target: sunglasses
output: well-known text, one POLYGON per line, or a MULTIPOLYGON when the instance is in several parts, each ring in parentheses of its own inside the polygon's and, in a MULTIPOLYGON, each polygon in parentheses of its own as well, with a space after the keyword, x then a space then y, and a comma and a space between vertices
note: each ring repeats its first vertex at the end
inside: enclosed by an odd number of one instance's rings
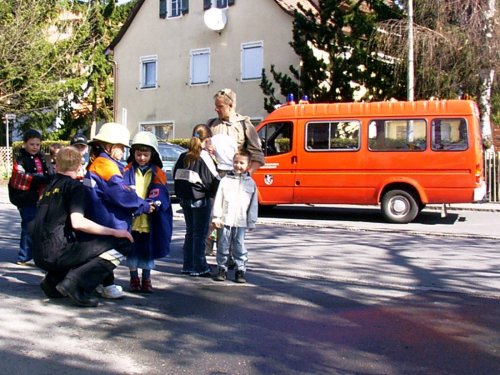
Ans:
POLYGON ((233 100, 225 90, 220 90, 218 93, 219 96, 224 96, 230 100, 232 104, 233 102, 233 100))

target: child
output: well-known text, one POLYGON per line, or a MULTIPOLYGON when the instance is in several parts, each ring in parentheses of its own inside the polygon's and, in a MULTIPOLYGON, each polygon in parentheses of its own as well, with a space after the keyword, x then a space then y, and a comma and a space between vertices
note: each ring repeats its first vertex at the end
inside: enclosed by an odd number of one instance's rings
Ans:
POLYGON ((132 237, 127 230, 120 230, 102 226, 89 220, 84 217, 86 187, 76 180, 78 168, 81 164, 81 157, 79 151, 72 147, 65 147, 60 150, 57 156, 57 174, 47 186, 39 201, 36 215, 31 230, 33 241, 33 256, 36 265, 48 272, 40 285, 45 294, 49 298, 59 298, 67 295, 76 305, 84 307, 93 307, 98 305, 98 300, 90 296, 98 284, 113 271, 123 256, 130 252, 132 237), (87 234, 85 241, 80 237, 83 232, 87 234))
POLYGON ((199 124, 194 127, 193 134, 189 144, 188 151, 180 155, 173 172, 175 184, 175 192, 180 201, 186 224, 186 232, 183 247, 184 257, 182 273, 202 277, 211 277, 211 270, 206 260, 205 251, 205 241, 207 237, 211 210, 211 200, 215 195, 219 181, 219 177, 213 159, 206 150, 210 143, 211 132, 207 125, 199 124))
POLYGON ((236 269, 235 278, 236 283, 245 283, 246 264, 248 257, 244 242, 246 227, 250 231, 254 230, 257 217, 258 203, 256 186, 248 172, 250 160, 250 154, 244 150, 240 150, 233 157, 233 171, 228 173, 221 181, 215 198, 212 216, 212 222, 215 227, 222 228, 217 248, 217 257, 218 273, 215 278, 216 281, 223 281, 227 279, 227 274, 230 246, 234 257, 236 269))
POLYGON ((34 218, 36 214, 36 206, 38 199, 49 179, 47 164, 43 155, 40 151, 42 138, 41 133, 33 129, 29 129, 23 135, 23 146, 16 158, 13 165, 12 175, 9 180, 8 188, 10 201, 18 208, 21 218, 21 228, 20 247, 17 262, 18 265, 26 265, 32 258, 32 241, 27 229, 29 224, 34 218))
POLYGON ((136 134, 132 142, 130 155, 127 160, 128 164, 124 173, 124 180, 126 184, 135 189, 136 194, 141 198, 155 201, 155 210, 152 214, 135 216, 132 221, 132 233, 134 240, 134 247, 132 252, 127 258, 130 274, 129 292, 135 292, 152 293, 151 271, 155 265, 154 260, 168 255, 172 232, 172 225, 173 215, 168 192, 166 176, 162 169, 163 165, 160 157, 157 138, 152 132, 142 131, 136 134), (138 268, 142 268, 142 283, 139 277, 138 268))
POLYGON ((56 156, 59 151, 62 147, 63 146, 59 143, 54 143, 49 146, 49 153, 50 157, 47 164, 49 176, 54 176, 56 173, 56 156))
MULTIPOLYGON (((125 229, 130 230, 133 215, 153 212, 154 208, 153 204, 142 199, 124 182, 123 177, 124 168, 120 162, 123 157, 125 147, 128 147, 130 134, 126 127, 117 123, 104 123, 97 134, 90 142, 91 147, 90 160, 83 183, 87 188, 87 206, 84 215, 91 220, 105 226, 117 229, 125 229)), ((112 273, 103 283, 102 287, 96 289, 104 298, 123 298, 122 288, 114 284, 114 277, 112 273)))
POLYGON ((70 140, 70 145, 76 148, 80 153, 82 157, 82 161, 78 174, 77 179, 83 180, 88 159, 88 140, 86 136, 80 133, 76 133, 70 140))

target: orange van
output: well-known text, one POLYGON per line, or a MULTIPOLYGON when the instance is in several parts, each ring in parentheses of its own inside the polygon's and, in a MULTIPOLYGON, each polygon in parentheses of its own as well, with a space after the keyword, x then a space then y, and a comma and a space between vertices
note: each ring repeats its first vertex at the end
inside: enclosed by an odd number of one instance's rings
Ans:
POLYGON ((351 103, 305 104, 285 105, 272 112, 258 125, 257 130, 262 141, 266 164, 253 175, 259 190, 259 201, 260 205, 297 204, 333 204, 380 205, 384 216, 389 222, 410 223, 427 204, 480 202, 485 197, 486 185, 484 180, 482 144, 478 110, 474 101, 460 100, 436 101, 351 103))

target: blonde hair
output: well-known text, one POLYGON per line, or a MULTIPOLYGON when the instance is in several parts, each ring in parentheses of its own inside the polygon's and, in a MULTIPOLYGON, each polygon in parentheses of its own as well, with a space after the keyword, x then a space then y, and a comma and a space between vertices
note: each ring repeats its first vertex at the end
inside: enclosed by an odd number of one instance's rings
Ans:
POLYGON ((194 127, 193 131, 193 135, 189 142, 188 151, 184 160, 184 167, 187 168, 191 164, 199 159, 203 148, 202 143, 205 139, 210 138, 212 135, 210 128, 204 124, 199 124, 194 127))
POLYGON ((69 147, 64 147, 57 153, 56 158, 57 171, 62 173, 70 171, 77 171, 80 166, 82 161, 82 157, 80 153, 76 148, 72 146, 67 146, 69 147))
POLYGON ((236 107, 236 93, 230 89, 226 88, 220 90, 215 93, 214 98, 215 99, 221 98, 224 102, 225 104, 229 105, 234 108, 236 107))

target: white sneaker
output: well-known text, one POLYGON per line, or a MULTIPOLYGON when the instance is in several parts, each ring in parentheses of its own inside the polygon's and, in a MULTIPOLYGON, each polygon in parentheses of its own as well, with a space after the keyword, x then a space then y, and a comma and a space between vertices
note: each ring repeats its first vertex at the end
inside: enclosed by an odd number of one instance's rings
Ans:
POLYGON ((104 287, 100 285, 96 288, 96 292, 100 294, 102 297, 110 299, 118 299, 123 297, 124 295, 123 291, 121 286, 113 284, 108 286, 104 287))

